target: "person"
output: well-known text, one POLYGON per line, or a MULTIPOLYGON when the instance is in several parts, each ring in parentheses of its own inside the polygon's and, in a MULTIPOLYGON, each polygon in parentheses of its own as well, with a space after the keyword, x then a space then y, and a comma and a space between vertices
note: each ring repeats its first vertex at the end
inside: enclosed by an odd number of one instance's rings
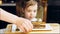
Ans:
MULTIPOLYGON (((37 21, 36 17, 37 15, 38 7, 39 9, 38 2, 35 0, 18 0, 20 1, 17 0, 16 4, 17 14, 18 16, 23 17, 30 20, 31 21, 37 21)), ((39 21, 42 21, 41 17, 40 19, 39 17, 39 21)), ((40 12, 40 11, 39 10, 39 12, 40 12)))
MULTIPOLYGON (((37 14, 38 4, 35 0, 20 0, 22 1, 17 1, 16 5, 18 5, 16 7, 20 7, 19 11, 17 11, 17 15, 21 17, 23 17, 30 20, 31 21, 37 21, 37 19, 35 18, 37 14), (22 5, 22 3, 23 3, 23 4, 22 5)), ((19 8, 17 8, 17 9, 18 9, 19 8)))
POLYGON ((15 24, 21 29, 22 29, 23 32, 28 32, 32 30, 33 29, 33 25, 32 25, 30 20, 23 18, 17 16, 10 13, 6 11, 1 8, 0 9, 0 20, 1 20, 11 23, 15 24))
MULTIPOLYGON (((17 10, 18 8, 19 7, 20 7, 19 10, 18 10, 17 11, 17 15, 21 17, 23 17, 31 21, 37 21, 36 17, 35 19, 37 13, 38 3, 34 0, 21 0, 17 1, 16 5, 17 10)), ((17 26, 14 24, 12 26, 12 31, 16 31, 17 26)), ((27 25, 27 27, 28 27, 28 26, 27 25)), ((18 27, 18 29, 19 29, 19 28, 18 27)))

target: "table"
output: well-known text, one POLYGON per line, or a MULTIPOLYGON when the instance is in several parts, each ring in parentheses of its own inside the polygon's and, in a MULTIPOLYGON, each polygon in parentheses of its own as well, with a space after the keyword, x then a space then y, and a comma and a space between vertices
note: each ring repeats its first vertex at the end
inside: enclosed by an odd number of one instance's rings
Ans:
POLYGON ((59 34, 60 32, 59 30, 60 26, 59 28, 60 24, 56 23, 48 23, 46 24, 51 24, 49 25, 53 28, 52 31, 33 31, 25 33, 19 32, 15 31, 17 32, 12 32, 6 31, 3 33, 8 34, 59 34))

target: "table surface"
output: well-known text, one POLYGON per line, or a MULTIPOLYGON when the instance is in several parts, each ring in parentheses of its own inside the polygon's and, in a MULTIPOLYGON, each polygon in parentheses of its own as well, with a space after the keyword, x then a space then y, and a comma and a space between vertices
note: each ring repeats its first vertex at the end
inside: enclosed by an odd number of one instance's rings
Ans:
POLYGON ((6 31, 3 33, 8 34, 8 33, 11 34, 38 34, 42 33, 40 34, 51 33, 56 33, 56 34, 60 33, 59 27, 60 29, 60 24, 56 23, 48 23, 46 24, 51 24, 49 25, 53 28, 52 29, 51 31, 41 31, 43 30, 39 31, 33 31, 25 33, 19 32, 15 31, 17 32, 12 32, 6 31))

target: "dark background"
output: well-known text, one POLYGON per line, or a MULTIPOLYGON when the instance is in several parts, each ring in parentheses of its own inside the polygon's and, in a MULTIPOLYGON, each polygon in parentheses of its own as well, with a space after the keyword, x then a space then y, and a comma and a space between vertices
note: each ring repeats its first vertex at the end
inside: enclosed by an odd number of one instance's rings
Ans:
POLYGON ((60 23, 60 0, 48 0, 48 4, 47 15, 47 23, 60 23))
MULTIPOLYGON (((48 0, 48 4, 47 15, 47 20, 46 18, 47 21, 45 22, 50 23, 60 23, 60 0, 48 0)), ((14 6, 0 6, 0 8, 2 8, 7 11, 11 13, 16 15, 16 7, 14 6)), ((7 23, 3 21, 0 21, 0 29, 5 28, 6 28, 7 24, 11 24, 9 23, 7 23)), ((10 1, 9 2, 10 4, 10 1)))

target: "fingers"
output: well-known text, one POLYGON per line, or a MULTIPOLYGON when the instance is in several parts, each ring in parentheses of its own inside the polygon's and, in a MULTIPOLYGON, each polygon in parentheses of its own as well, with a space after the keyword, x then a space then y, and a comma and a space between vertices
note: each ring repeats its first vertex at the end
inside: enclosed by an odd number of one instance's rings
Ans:
POLYGON ((27 21, 26 23, 30 31, 33 29, 33 26, 30 21, 27 21))
POLYGON ((24 25, 20 26, 19 25, 19 29, 23 31, 21 32, 25 32, 25 30, 23 26, 24 25))
POLYGON ((33 24, 32 26, 31 21, 28 20, 27 19, 25 23, 29 30, 30 32, 33 28, 33 24))
POLYGON ((25 20, 25 21, 22 25, 26 33, 27 32, 28 32, 32 30, 33 26, 29 20, 25 20))
POLYGON ((26 23, 26 26, 24 22, 23 25, 23 26, 25 30, 25 32, 29 32, 29 27, 28 27, 26 23))
POLYGON ((31 28, 33 28, 33 23, 32 25, 31 21, 27 20, 28 23, 26 24, 30 25, 31 28))
POLYGON ((27 26, 29 30, 30 32, 32 30, 31 25, 27 23, 26 27, 27 26))
POLYGON ((20 28, 18 29, 20 29, 24 32, 28 32, 32 30, 30 24, 29 26, 28 22, 24 22, 23 24, 19 26, 20 28))
POLYGON ((32 25, 31 21, 30 21, 26 19, 21 19, 23 20, 19 21, 23 24, 17 23, 17 24, 20 29, 24 32, 28 32, 32 30, 33 29, 33 25, 32 25), (21 22, 21 21, 22 21, 23 22, 21 22))
POLYGON ((33 25, 31 22, 27 24, 31 24, 30 25, 33 30, 33 25))

